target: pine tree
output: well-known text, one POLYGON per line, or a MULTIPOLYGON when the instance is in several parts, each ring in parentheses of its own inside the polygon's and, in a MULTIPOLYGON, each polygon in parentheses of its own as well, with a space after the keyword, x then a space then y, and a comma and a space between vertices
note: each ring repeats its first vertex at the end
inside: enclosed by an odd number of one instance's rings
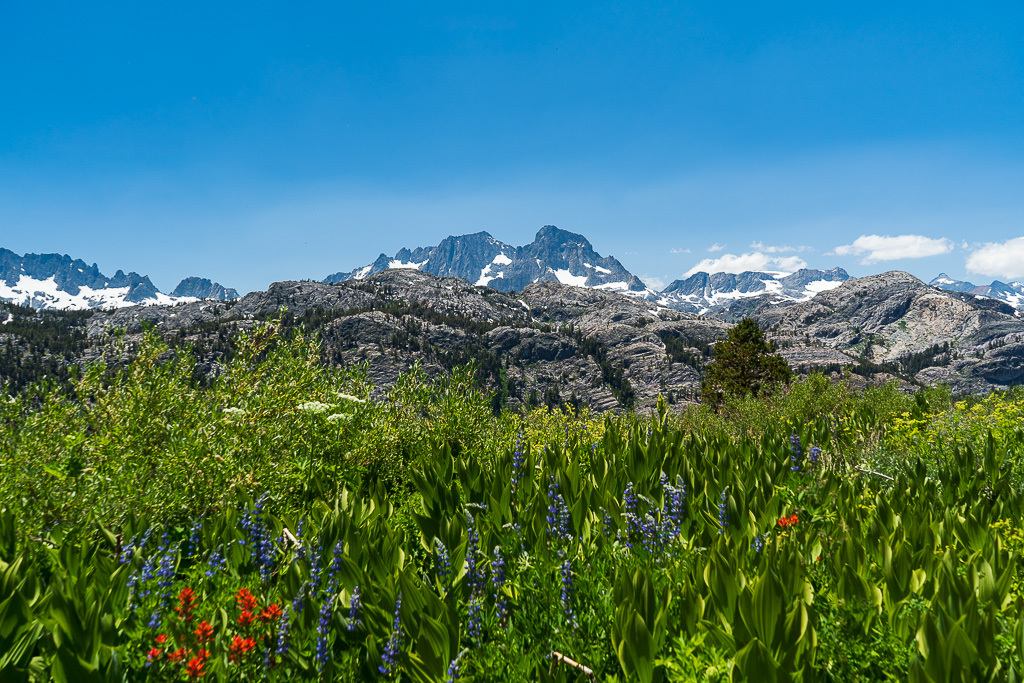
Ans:
POLYGON ((774 353, 774 347, 766 339, 763 332, 754 320, 745 317, 737 326, 730 330, 726 339, 715 344, 713 353, 714 361, 707 366, 701 389, 701 402, 719 406, 726 396, 751 394, 756 396, 775 384, 788 382, 792 375, 790 368, 782 357, 774 353))

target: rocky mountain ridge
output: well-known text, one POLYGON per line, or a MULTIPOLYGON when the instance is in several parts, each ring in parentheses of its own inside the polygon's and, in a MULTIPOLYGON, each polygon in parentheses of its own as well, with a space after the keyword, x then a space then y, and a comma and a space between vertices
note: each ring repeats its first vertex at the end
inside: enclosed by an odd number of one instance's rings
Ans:
MULTIPOLYGON (((58 362, 70 366, 108 357, 111 332, 122 329, 129 343, 151 326, 175 345, 192 344, 198 359, 197 373, 206 378, 218 375, 220 364, 233 353, 233 335, 270 319, 285 328, 299 327, 319 336, 325 362, 346 366, 365 365, 370 381, 382 391, 415 364, 430 375, 472 363, 481 384, 494 392, 495 407, 576 402, 600 410, 653 407, 660 393, 679 405, 696 399, 704 366, 711 361, 713 344, 729 332, 731 308, 708 316, 672 310, 656 303, 603 290, 543 281, 509 293, 411 269, 389 269, 340 283, 282 282, 232 301, 192 301, 170 306, 134 306, 85 314, 65 323, 77 341, 62 350, 58 362)), ((772 303, 770 293, 736 302, 759 322, 797 373, 816 371, 857 384, 895 379, 908 389, 943 382, 962 392, 984 392, 1024 382, 1024 323, 1007 304, 929 286, 906 273, 892 272, 848 281, 807 301, 772 303)), ((0 340, 15 356, 6 367, 24 367, 31 344, 4 329, 26 329, 21 320, 41 314, 8 306, 11 325, 0 325, 0 340)))
POLYGON ((0 247, 0 301, 41 310, 73 310, 113 308, 137 305, 168 305, 201 298, 233 299, 238 297, 237 292, 203 278, 192 277, 182 280, 171 295, 162 294, 147 277, 134 272, 125 273, 119 269, 112 278, 104 275, 95 263, 90 266, 82 260, 59 254, 26 254, 22 256, 0 247))
POLYGON ((645 293, 647 289, 639 279, 627 271, 616 258, 600 256, 584 236, 547 225, 539 230, 533 242, 518 248, 499 241, 486 232, 447 237, 434 247, 421 247, 411 251, 404 247, 391 258, 382 253, 373 263, 353 271, 334 273, 323 280, 327 283, 338 283, 353 279, 362 279, 389 269, 414 269, 442 277, 458 277, 480 286, 488 286, 503 292, 519 291, 530 284, 549 281, 621 292, 645 293))

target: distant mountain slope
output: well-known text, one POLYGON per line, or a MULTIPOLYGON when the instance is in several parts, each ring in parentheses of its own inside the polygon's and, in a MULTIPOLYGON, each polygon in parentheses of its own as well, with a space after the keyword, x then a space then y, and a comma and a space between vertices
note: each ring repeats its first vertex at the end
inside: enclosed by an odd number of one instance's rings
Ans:
POLYGON ((837 287, 851 277, 842 267, 829 270, 803 269, 791 274, 771 272, 747 271, 739 274, 698 272, 686 279, 674 281, 659 294, 656 301, 662 305, 679 310, 701 314, 725 309, 740 299, 766 296, 769 303, 776 304, 784 302, 802 301, 810 299, 819 293, 837 287))
POLYGON ((324 279, 324 283, 337 283, 366 277, 390 269, 412 268, 441 277, 459 277, 479 286, 486 286, 505 292, 520 291, 529 284, 550 281, 627 293, 652 294, 639 279, 624 268, 617 259, 599 255, 584 236, 549 225, 540 229, 532 243, 518 248, 499 241, 486 232, 447 237, 434 247, 421 247, 411 251, 403 247, 392 258, 382 254, 373 263, 352 271, 335 273, 324 279))
POLYGON ((978 286, 966 281, 954 280, 943 272, 927 284, 945 290, 963 292, 994 299, 1005 302, 1017 309, 1024 309, 1024 283, 1019 282, 1005 283, 995 280, 989 285, 978 286))
POLYGON ((237 298, 238 293, 206 280, 186 278, 170 296, 160 292, 147 277, 134 272, 125 273, 119 269, 112 278, 104 275, 95 263, 90 266, 81 260, 58 254, 26 254, 22 256, 0 247, 0 300, 41 310, 117 308, 139 304, 170 304, 202 298, 199 294, 177 293, 191 290, 202 291, 203 283, 209 283, 206 290, 227 298, 237 298))

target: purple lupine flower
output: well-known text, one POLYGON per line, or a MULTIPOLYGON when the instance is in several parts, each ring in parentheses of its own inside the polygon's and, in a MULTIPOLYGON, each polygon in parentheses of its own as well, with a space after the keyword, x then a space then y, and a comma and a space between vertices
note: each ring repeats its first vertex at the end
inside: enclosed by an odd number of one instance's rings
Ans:
POLYGON ((637 504, 638 500, 632 482, 627 482, 623 497, 623 516, 626 520, 627 526, 624 542, 627 548, 632 549, 636 541, 644 539, 644 529, 637 511, 637 504))
POLYGON ((384 676, 389 677, 394 674, 398 656, 400 654, 403 641, 403 629, 400 612, 402 599, 402 595, 400 591, 396 600, 392 631, 382 655, 382 663, 378 667, 379 672, 384 676))
POLYGON ((317 636, 314 657, 318 671, 322 671, 326 663, 329 656, 328 647, 328 638, 332 608, 331 599, 325 598, 321 604, 319 615, 317 630, 317 636))
POLYGON ((285 608, 279 619, 279 625, 277 637, 277 641, 276 654, 280 656, 286 656, 290 649, 290 627, 291 615, 285 608))
POLYGON ((675 533, 679 531, 686 512, 687 496, 687 489, 686 484, 681 477, 677 475, 677 486, 667 486, 667 493, 665 502, 667 519, 675 533))
POLYGON ((200 542, 200 535, 202 524, 200 521, 194 521, 191 526, 190 530, 190 534, 187 541, 184 546, 182 552, 182 556, 186 558, 191 558, 198 553, 200 542))
POLYGON ((800 438, 795 432, 790 438, 791 446, 791 454, 790 459, 793 464, 790 468, 791 471, 800 471, 800 463, 802 456, 800 438))
POLYGON ((322 574, 322 558, 323 550, 321 542, 319 540, 313 551, 311 559, 310 574, 310 594, 314 595, 319 591, 322 574))
POLYGON ((207 578, 213 578, 218 572, 226 571, 226 560, 223 554, 223 545, 210 554, 207 563, 207 568, 204 573, 207 578))
POLYGON ((561 565, 560 571, 561 577, 561 594, 560 599, 564 614, 570 623, 576 624, 576 616, 572 605, 575 588, 573 580, 573 574, 570 559, 563 554, 565 553, 559 553, 564 559, 561 565))
POLYGON ((330 622, 337 595, 339 580, 336 574, 340 568, 343 549, 342 541, 338 541, 333 550, 333 559, 328 568, 326 585, 324 588, 319 615, 315 653, 315 658, 319 672, 324 666, 329 656, 328 647, 328 641, 330 622))
POLYGON ((295 537, 298 542, 296 549, 296 555, 299 560, 303 560, 305 557, 305 549, 304 534, 305 518, 304 516, 300 518, 298 523, 295 537))
POLYGON ((465 561, 467 570, 466 578, 467 584, 471 593, 477 592, 483 588, 484 582, 483 576, 478 566, 479 540, 479 535, 474 526, 475 521, 471 514, 466 513, 468 526, 467 533, 468 539, 466 557, 465 561))
POLYGON ((718 509, 718 523, 719 527, 718 532, 720 534, 724 533, 725 528, 727 528, 729 521, 727 510, 728 490, 726 486, 723 490, 719 500, 718 509))
POLYGON ((156 572, 159 604, 152 614, 149 623, 150 629, 158 629, 162 622, 161 611, 166 609, 169 605, 171 588, 175 577, 176 552, 172 551, 168 533, 165 531, 162 536, 158 555, 159 559, 159 564, 156 572))
POLYGON ((602 508, 602 533, 604 537, 609 538, 611 537, 612 527, 612 519, 610 515, 606 509, 602 508))
POLYGON ((812 463, 816 463, 819 461, 822 451, 819 447, 814 446, 809 450, 808 455, 809 461, 812 463))
POLYGON ((447 675, 445 683, 456 683, 460 678, 460 668, 459 657, 452 660, 448 668, 447 675))
POLYGON ((500 546, 495 546, 494 551, 495 558, 491 564, 491 574, 492 584, 497 594, 496 607, 499 614, 501 623, 504 624, 508 613, 505 596, 502 592, 502 588, 505 582, 505 562, 501 555, 501 551, 500 546))
POLYGON ((448 577, 451 571, 451 565, 448 551, 446 547, 440 540, 435 538, 435 563, 437 576, 446 592, 449 585, 448 577))
POLYGON ((471 639, 478 640, 482 637, 482 620, 481 616, 482 604, 482 600, 480 594, 474 594, 471 599, 468 606, 468 632, 471 639))
POLYGON ((299 589, 293 599, 292 606, 293 611, 297 614, 301 613, 304 606, 305 591, 308 586, 308 582, 304 582, 300 585, 299 589))
POLYGON ((559 491, 558 485, 552 475, 548 489, 548 496, 549 502, 547 520, 549 534, 553 540, 570 539, 570 519, 568 507, 559 491))
POLYGON ((517 436, 512 466, 511 487, 513 498, 517 490, 518 485, 523 475, 523 469, 525 465, 525 457, 522 431, 517 436))
POLYGON ((760 535, 756 535, 751 545, 751 549, 759 553, 763 549, 764 545, 764 538, 760 535))
POLYGON ((361 626, 362 609, 360 587, 356 585, 353 590, 350 603, 349 622, 346 630, 353 631, 361 626))

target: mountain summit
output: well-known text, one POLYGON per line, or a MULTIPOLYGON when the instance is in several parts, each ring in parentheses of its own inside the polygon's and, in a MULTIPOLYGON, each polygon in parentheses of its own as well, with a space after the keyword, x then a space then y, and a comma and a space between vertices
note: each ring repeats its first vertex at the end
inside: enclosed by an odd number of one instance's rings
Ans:
POLYGON ((624 268, 616 258, 599 255, 584 236, 548 225, 540 229, 532 243, 517 248, 499 241, 486 232, 447 237, 436 246, 400 250, 391 258, 382 253, 373 263, 352 271, 335 273, 325 278, 324 283, 337 283, 352 279, 360 279, 392 268, 411 268, 442 277, 459 277, 481 286, 487 286, 502 291, 520 291, 529 284, 548 281, 628 293, 645 293, 649 291, 639 279, 624 268))

